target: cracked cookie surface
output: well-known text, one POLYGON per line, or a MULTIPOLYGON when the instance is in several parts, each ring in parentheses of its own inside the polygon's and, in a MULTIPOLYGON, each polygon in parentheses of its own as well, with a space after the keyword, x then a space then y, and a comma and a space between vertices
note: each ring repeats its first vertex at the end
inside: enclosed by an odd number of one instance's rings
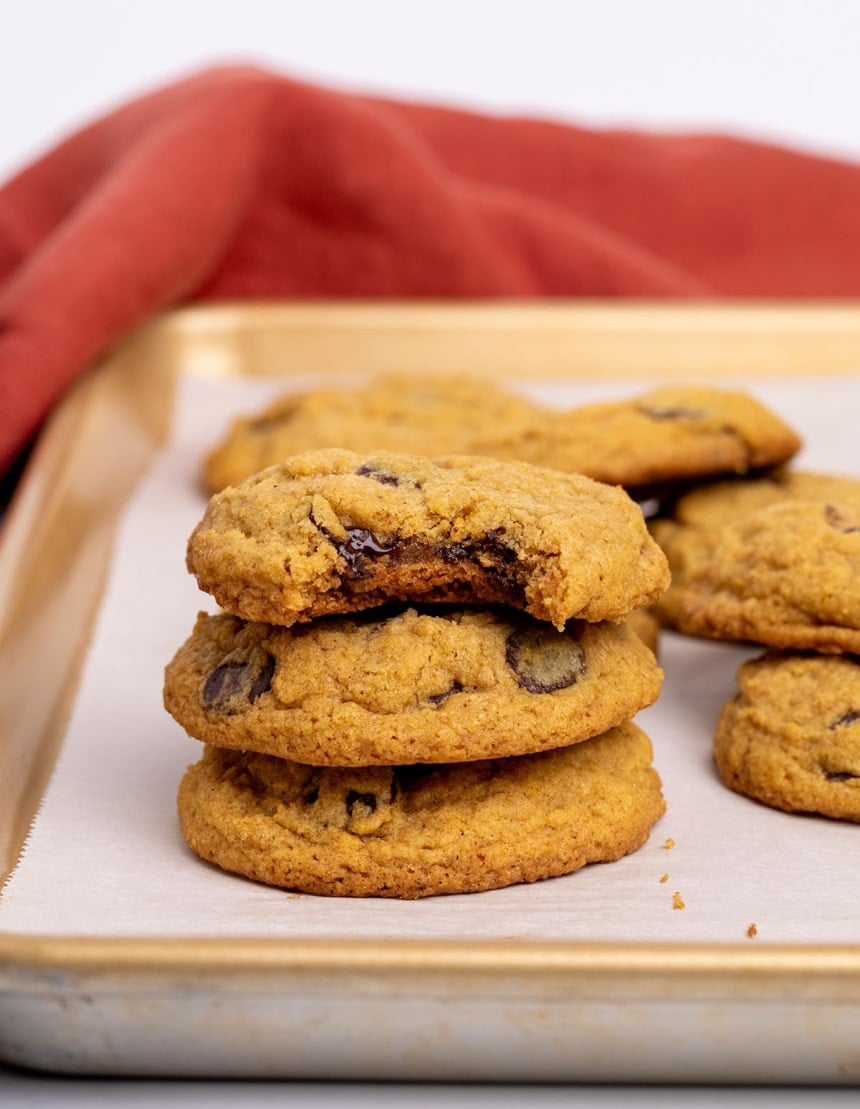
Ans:
POLYGON ((353 617, 329 617, 289 628, 246 622, 228 615, 199 615, 194 632, 166 668, 164 705, 192 737, 222 747, 252 750, 322 767, 462 761, 522 754, 569 745, 596 735, 628 719, 657 698, 663 677, 652 652, 626 624, 571 622, 563 631, 508 610, 402 607, 395 611, 375 610, 353 617))
POLYGON ((188 769, 179 787, 178 808, 182 833, 196 854, 224 869, 272 885, 322 895, 416 898, 437 894, 475 892, 567 874, 591 863, 612 861, 641 847, 665 808, 659 776, 651 765, 652 751, 648 736, 634 725, 627 723, 600 736, 568 748, 511 758, 422 767, 316 768, 269 756, 207 747, 201 760, 188 769))
POLYGON ((817 813, 838 819, 860 822, 860 661, 853 656, 831 657, 773 652, 744 664, 738 673, 739 694, 722 709, 714 741, 714 756, 721 778, 731 789, 782 810, 817 813))
POLYGON ((665 556, 649 534, 639 507, 622 490, 573 474, 564 474, 524 464, 455 456, 435 459, 388 453, 364 455, 332 448, 298 455, 214 496, 188 542, 187 564, 202 589, 212 594, 222 608, 245 619, 287 625, 325 615, 366 609, 394 599, 507 605, 561 627, 570 619, 617 620, 635 608, 650 604, 669 584, 665 556))
POLYGON ((860 652, 860 510, 845 505, 788 500, 751 511, 731 523, 710 527, 689 528, 671 521, 655 521, 651 530, 668 555, 673 583, 654 607, 663 622, 683 633, 705 637, 756 642, 779 648, 813 649, 823 652, 860 652))

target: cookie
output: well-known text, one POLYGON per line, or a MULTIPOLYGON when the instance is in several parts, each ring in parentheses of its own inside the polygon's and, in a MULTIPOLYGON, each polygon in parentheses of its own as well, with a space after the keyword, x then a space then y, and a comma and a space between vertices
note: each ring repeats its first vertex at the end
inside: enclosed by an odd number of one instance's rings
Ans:
POLYGON ((330 617, 290 628, 244 622, 230 615, 199 616, 193 633, 165 670, 165 707, 191 736, 217 746, 257 751, 320 767, 450 762, 518 755, 568 745, 599 734, 628 719, 658 697, 662 676, 652 653, 626 624, 571 622, 564 631, 508 610, 402 608, 390 613, 379 609, 353 617, 330 617))
POLYGON ((398 375, 380 376, 358 389, 353 382, 282 396, 257 416, 235 420, 224 438, 211 452, 205 461, 204 478, 207 489, 214 494, 292 455, 321 448, 342 447, 359 453, 385 451, 433 456, 454 453, 493 455, 494 448, 505 458, 515 457, 517 441, 539 433, 543 415, 530 401, 496 387, 492 381, 465 377, 398 375))
POLYGON ((627 625, 651 651, 656 657, 658 653, 660 625, 659 619, 651 609, 641 608, 630 613, 624 620, 627 625))
POLYGON ((860 662, 857 658, 774 652, 744 664, 738 672, 739 695, 727 704, 720 715, 714 743, 714 755, 720 778, 733 790, 785 811, 816 813, 838 819, 860 822, 860 662))
POLYGON ((860 652, 860 511, 849 506, 787 500, 744 514, 734 522, 720 526, 691 528, 667 520, 654 523, 653 533, 668 554, 673 583, 655 607, 663 623, 687 634, 714 638, 752 641, 780 648, 812 649, 824 652, 860 652))
POLYGON ((238 419, 209 456, 205 466, 205 485, 215 493, 293 455, 320 448, 339 447, 361 453, 385 451, 426 455, 461 454, 479 455, 505 461, 524 461, 641 491, 646 497, 653 487, 774 466, 794 456, 801 444, 797 434, 761 403, 747 394, 686 385, 669 385, 632 398, 556 411, 502 390, 489 380, 401 375, 375 379, 362 388, 340 385, 282 397, 256 417, 238 419))
POLYGON ((660 778, 651 765, 651 741, 637 726, 627 723, 601 736, 567 748, 512 758, 420 767, 316 768, 270 756, 206 747, 202 760, 188 769, 179 787, 178 808, 182 832, 194 853, 224 869, 268 884, 320 895, 416 898, 435 894, 476 892, 570 873, 590 863, 612 861, 641 847, 664 810, 660 778))
POLYGON ((761 477, 722 481, 701 486, 686 493, 673 506, 671 517, 676 523, 689 527, 711 527, 733 522, 746 513, 772 504, 786 501, 803 500, 824 504, 829 503, 847 504, 860 511, 860 480, 849 477, 795 470, 783 467, 761 477))
POLYGON ((750 394, 681 384, 665 386, 629 399, 583 406, 553 415, 549 437, 525 442, 521 458, 568 472, 580 472, 605 482, 622 485, 640 496, 653 490, 662 492, 664 486, 725 474, 742 474, 783 463, 793 457, 803 444, 797 433, 750 394))
POLYGON ((393 599, 498 604, 521 609, 560 628, 570 619, 615 620, 653 601, 669 583, 665 557, 648 532, 640 509, 623 491, 577 475, 563 474, 523 464, 457 456, 435 459, 388 453, 364 455, 332 448, 296 456, 214 496, 188 542, 187 564, 202 589, 212 594, 222 608, 247 620, 286 625, 324 615, 361 610, 393 599))

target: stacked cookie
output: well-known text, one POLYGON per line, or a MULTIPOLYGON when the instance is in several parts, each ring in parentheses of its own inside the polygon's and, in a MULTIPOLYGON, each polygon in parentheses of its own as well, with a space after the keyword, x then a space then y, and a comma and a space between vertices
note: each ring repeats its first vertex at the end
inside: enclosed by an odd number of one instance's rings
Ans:
POLYGON ((840 819, 860 821, 860 599, 860 482, 852 479, 785 469, 755 480, 719 483, 689 493, 677 502, 672 518, 655 522, 651 530, 669 556, 673 583, 656 607, 663 622, 686 634, 764 644, 770 650, 762 657, 746 663, 738 673, 739 694, 723 708, 715 735, 714 756, 722 780, 731 788, 782 810, 813 812, 840 819))
POLYGON ((568 873, 591 862, 614 860, 642 845, 665 807, 649 740, 630 720, 658 695, 662 676, 655 658, 624 620, 632 610, 651 604, 669 583, 666 562, 634 503, 622 490, 535 466, 459 456, 437 459, 384 452, 364 455, 331 448, 296 455, 213 497, 188 544, 188 568, 224 611, 198 617, 196 628, 165 671, 165 706, 190 735, 206 743, 203 759, 187 771, 179 790, 180 827, 194 852, 224 868, 265 882, 311 893, 403 897, 481 890, 568 873))

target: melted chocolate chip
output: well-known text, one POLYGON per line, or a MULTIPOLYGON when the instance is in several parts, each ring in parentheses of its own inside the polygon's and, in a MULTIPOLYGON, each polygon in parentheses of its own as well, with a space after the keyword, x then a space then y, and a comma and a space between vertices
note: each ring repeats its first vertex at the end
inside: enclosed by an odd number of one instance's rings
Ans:
POLYGON ((333 545, 346 563, 346 568, 353 577, 365 577, 364 563, 366 558, 393 552, 398 546, 396 541, 383 542, 366 529, 345 526, 346 538, 337 536, 316 520, 312 511, 309 518, 319 530, 333 545))
POLYGON ((426 699, 435 706, 441 705, 451 697, 463 691, 463 684, 455 680, 450 687, 445 691, 430 696, 426 699))
POLYGON ((384 485, 397 486, 400 484, 399 478, 395 475, 380 469, 369 462, 363 464, 356 472, 357 475, 370 477, 384 485))
POLYGON ((558 632, 553 628, 536 624, 519 627, 508 637, 506 648, 506 661, 513 671, 520 686, 532 693, 549 693, 572 686, 587 670, 585 653, 579 643, 570 632, 558 632))
POLYGON ((360 573, 364 557, 389 553, 394 550, 397 544, 393 542, 385 543, 381 541, 366 529, 346 527, 347 539, 343 540, 332 536, 331 541, 345 560, 349 569, 354 573, 360 573))
POLYGON ((206 677, 201 690, 201 701, 207 710, 229 715, 241 712, 271 688, 275 667, 275 659, 258 647, 245 657, 228 657, 206 677))
POLYGON ((507 529, 500 527, 489 532, 480 538, 466 542, 438 548, 438 556, 450 564, 469 562, 477 565, 486 573, 498 579, 508 592, 521 590, 522 584, 516 572, 518 559, 517 552, 501 539, 507 529))
POLYGON ((474 548, 479 554, 483 554, 503 563, 508 564, 516 562, 517 558, 516 552, 502 540, 502 536, 506 534, 506 528, 499 527, 487 532, 485 536, 473 544, 474 548))
POLYGON ((459 543, 440 548, 439 553, 443 561, 451 564, 455 564, 467 561, 470 557, 470 548, 466 544, 459 543))
POLYGON ((860 719, 860 710, 850 710, 828 725, 829 730, 834 730, 840 727, 851 725, 860 719))
POLYGON ((319 800, 320 792, 318 785, 312 785, 306 793, 303 799, 304 805, 313 805, 319 800))

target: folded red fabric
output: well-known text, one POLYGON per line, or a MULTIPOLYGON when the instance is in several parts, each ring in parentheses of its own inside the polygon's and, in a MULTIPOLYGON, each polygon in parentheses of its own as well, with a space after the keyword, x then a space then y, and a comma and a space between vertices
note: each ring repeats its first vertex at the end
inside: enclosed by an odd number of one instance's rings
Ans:
POLYGON ((531 119, 505 118, 350 94, 244 67, 210 70, 136 100, 73 135, 0 189, 0 473, 26 443, 63 389, 90 361, 146 316, 171 304, 240 298, 399 297, 748 297, 845 297, 860 294, 860 166, 728 137, 601 131, 531 119))

